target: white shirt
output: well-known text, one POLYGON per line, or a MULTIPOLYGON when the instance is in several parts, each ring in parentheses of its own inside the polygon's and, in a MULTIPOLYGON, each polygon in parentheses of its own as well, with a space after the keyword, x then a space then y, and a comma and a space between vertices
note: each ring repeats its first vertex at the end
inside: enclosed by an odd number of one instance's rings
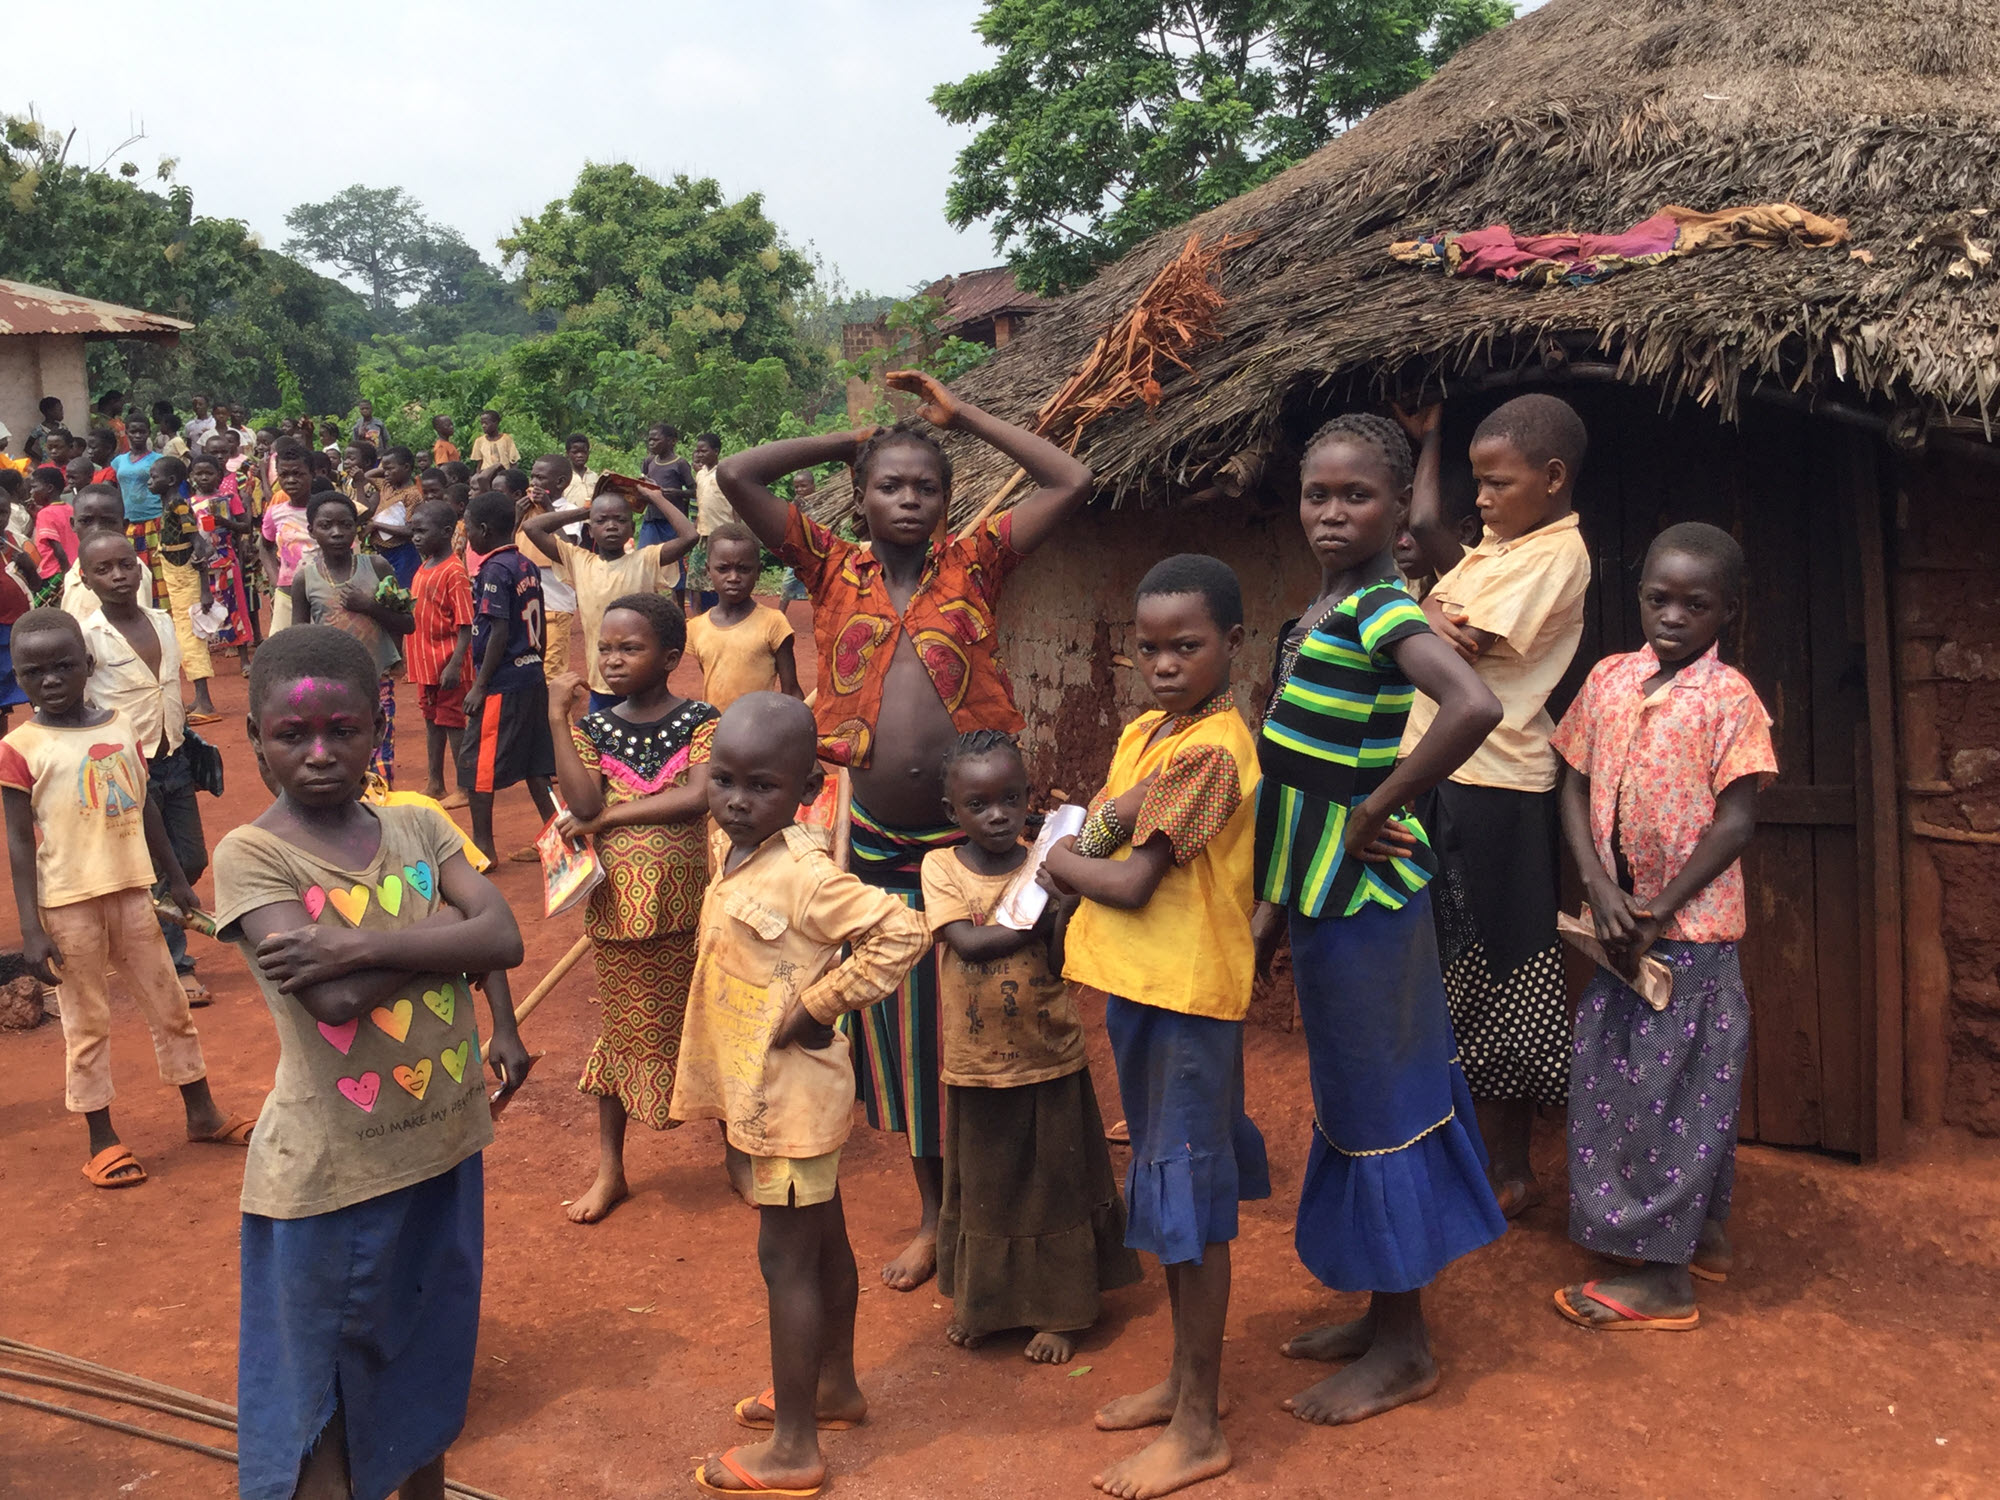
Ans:
POLYGON ((213 415, 191 419, 183 424, 181 431, 183 437, 192 449, 199 451, 203 440, 215 430, 217 424, 213 415))
POLYGON ((160 643, 160 667, 155 676, 122 632, 99 611, 82 620, 84 639, 94 663, 87 690, 90 701, 99 706, 123 712, 132 724, 139 743, 150 761, 164 738, 170 753, 181 748, 185 730, 185 710, 180 693, 181 653, 171 618, 162 611, 140 606, 160 643))

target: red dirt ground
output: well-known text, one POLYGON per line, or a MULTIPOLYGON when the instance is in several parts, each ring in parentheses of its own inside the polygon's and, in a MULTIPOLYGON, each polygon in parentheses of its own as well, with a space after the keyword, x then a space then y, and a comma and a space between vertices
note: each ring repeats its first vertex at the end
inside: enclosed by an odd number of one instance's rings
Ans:
MULTIPOLYGON (((1568 1243, 1560 1207, 1536 1208, 1502 1242, 1448 1269, 1428 1301, 1445 1383, 1432 1399, 1346 1431, 1307 1428, 1276 1404, 1317 1376, 1275 1352, 1293 1331, 1359 1307, 1316 1286, 1292 1253, 1291 1220, 1311 1126, 1301 1038, 1253 1027, 1246 1050, 1250 1106, 1269 1139, 1277 1198, 1245 1207, 1224 1371, 1238 1406, 1226 1425, 1238 1467, 1198 1495, 1577 1497, 1786 1496, 1974 1497, 2000 1494, 1994 1394, 2000 1387, 2000 1144, 1943 1132, 1918 1140, 1893 1163, 1862 1167, 1808 1154, 1746 1148, 1737 1180, 1737 1276, 1702 1294, 1705 1325, 1693 1335, 1628 1340, 1571 1329, 1549 1307, 1553 1287, 1602 1270, 1568 1243)), ((450 1473, 511 1500, 684 1497, 697 1458, 748 1436, 729 1420, 731 1402, 766 1385, 768 1349, 753 1216, 728 1195, 714 1131, 634 1132, 628 1159, 636 1196, 600 1227, 570 1227, 560 1205, 592 1179, 595 1107, 572 1086, 596 1027, 585 963, 523 1029, 531 1050, 547 1053, 488 1151, 486 1308, 470 1415, 450 1473)), ((0 1333, 227 1400, 234 1395, 238 1156, 183 1141, 176 1095, 156 1081, 143 1024, 127 1009, 114 1031, 119 1128, 153 1175, 140 1189, 97 1193, 82 1183, 83 1128, 62 1109, 59 1028, 0 1034, 0 1197, 7 1203, 0 1333)), ((940 1297, 886 1291, 873 1274, 913 1230, 916 1203, 899 1141, 857 1127, 842 1169, 863 1284, 857 1356, 874 1412, 864 1429, 827 1437, 835 1496, 1088 1497, 1090 1474, 1136 1442, 1091 1429, 1092 1408, 1163 1374, 1171 1339, 1161 1274, 1111 1298, 1108 1317, 1066 1369, 1026 1365, 1013 1338, 968 1354, 946 1346, 940 1297)), ((0 1496, 51 1500, 234 1495, 234 1474, 218 1461, 0 1404, 0 1496)), ((217 1098, 248 1112, 268 1089, 277 1050, 267 1013, 236 956, 198 940, 196 953, 218 1003, 197 1013, 217 1098)), ((264 805, 239 727, 244 689, 229 667, 217 684, 231 795, 203 806, 211 843, 264 805)), ((502 863, 496 877, 523 916, 529 951, 520 992, 574 941, 580 919, 539 920, 536 871, 502 863)), ((530 838, 533 810, 519 791, 501 800, 502 850, 530 838)), ((1100 1096, 1115 1115, 1115 1083, 1099 1029, 1091 1058, 1100 1096)), ((228 1446, 210 1430, 120 1408, 111 1414, 228 1446)), ((1550 1121, 1540 1142, 1545 1174, 1560 1167, 1560 1128, 1550 1121)), ((417 767, 419 738, 405 730, 403 765, 417 767)), ((90 1400, 0 1384, 74 1405, 90 1400)))

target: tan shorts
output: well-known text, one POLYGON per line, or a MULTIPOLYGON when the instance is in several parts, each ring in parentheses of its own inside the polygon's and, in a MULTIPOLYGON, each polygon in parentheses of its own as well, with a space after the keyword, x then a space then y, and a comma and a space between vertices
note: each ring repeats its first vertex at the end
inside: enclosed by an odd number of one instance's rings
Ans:
POLYGON ((811 1206, 831 1201, 837 1189, 837 1177, 841 1150, 810 1158, 751 1157, 754 1201, 761 1206, 811 1206))

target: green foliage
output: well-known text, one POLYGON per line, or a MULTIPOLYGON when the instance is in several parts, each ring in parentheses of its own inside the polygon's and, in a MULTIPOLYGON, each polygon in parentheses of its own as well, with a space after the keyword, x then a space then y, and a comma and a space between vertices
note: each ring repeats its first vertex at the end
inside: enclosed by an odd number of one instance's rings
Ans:
POLYGON ((867 420, 888 425, 904 414, 890 403, 882 377, 890 370, 919 368, 947 384, 991 356, 993 350, 985 345, 941 332, 940 320, 946 306, 941 298, 922 295, 892 302, 882 318, 891 337, 888 346, 870 349, 858 360, 838 362, 835 369, 842 380, 857 379, 867 382, 877 396, 873 405, 858 415, 867 420))
POLYGON ((1512 17, 1512 0, 988 0, 977 29, 998 55, 991 67, 932 91, 932 103, 948 121, 981 126, 959 157, 946 199, 947 218, 958 228, 987 219, 1023 286, 1048 294, 1076 285, 1133 244, 1238 195, 1302 159, 1361 116, 1426 79, 1455 49, 1512 17))
POLYGON ((401 188, 374 189, 355 183, 324 202, 297 205, 286 214, 286 225, 294 233, 284 246, 286 253, 305 260, 333 266, 344 276, 363 283, 368 289, 372 311, 380 318, 392 314, 399 298, 416 289, 424 274, 423 256, 431 228, 420 204, 401 188))

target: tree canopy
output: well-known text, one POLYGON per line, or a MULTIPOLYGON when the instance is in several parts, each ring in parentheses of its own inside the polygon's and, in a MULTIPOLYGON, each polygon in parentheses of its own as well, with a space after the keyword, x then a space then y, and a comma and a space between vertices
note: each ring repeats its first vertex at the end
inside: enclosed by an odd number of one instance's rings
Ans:
POLYGON ((946 198, 946 217, 959 229, 986 219, 1023 285, 1048 294, 1076 285, 1131 246, 1257 185, 1308 155, 1362 115, 1419 84, 1464 43, 1512 18, 1512 0, 988 0, 977 30, 998 55, 992 66, 932 91, 932 103, 949 122, 981 127, 958 159, 946 198))

